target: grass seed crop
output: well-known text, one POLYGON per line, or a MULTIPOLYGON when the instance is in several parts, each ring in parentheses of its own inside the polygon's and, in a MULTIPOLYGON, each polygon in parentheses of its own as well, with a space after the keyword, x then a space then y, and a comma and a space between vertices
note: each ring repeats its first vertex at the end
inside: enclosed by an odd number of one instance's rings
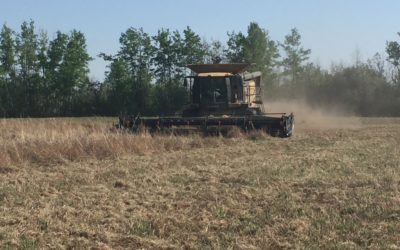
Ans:
POLYGON ((157 135, 125 133, 112 129, 112 120, 100 118, 21 119, 0 119, 0 244, 3 249, 55 249, 62 248, 77 249, 93 247, 99 249, 173 249, 177 248, 198 249, 285 249, 300 248, 315 249, 328 248, 363 249, 368 248, 399 249, 400 242, 400 119, 378 118, 330 118, 321 123, 297 117, 295 136, 288 139, 274 138, 257 131, 249 134, 233 131, 227 137, 191 135, 179 136, 165 134, 157 135))

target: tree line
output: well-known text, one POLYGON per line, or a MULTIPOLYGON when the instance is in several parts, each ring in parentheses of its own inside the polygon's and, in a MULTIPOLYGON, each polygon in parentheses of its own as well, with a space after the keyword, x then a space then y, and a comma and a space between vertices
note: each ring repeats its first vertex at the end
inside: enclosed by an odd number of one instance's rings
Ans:
POLYGON ((254 22, 250 23, 246 32, 228 32, 226 44, 216 40, 208 41, 202 38, 189 27, 182 31, 163 29, 152 35, 147 33, 141 28, 128 28, 119 38, 120 48, 118 52, 112 55, 101 53, 97 55, 109 63, 103 83, 89 79, 89 62, 94 59, 88 54, 85 35, 81 31, 73 30, 65 34, 58 30, 51 41, 46 32, 36 30, 34 22, 22 22, 20 32, 15 32, 4 23, 0 35, 0 117, 86 116, 91 115, 116 115, 122 113, 139 114, 167 114, 180 110, 188 101, 187 89, 183 85, 183 77, 191 73, 184 66, 188 64, 205 63, 252 63, 250 70, 262 71, 263 75, 263 85, 266 99, 300 99, 316 106, 339 106, 356 114, 367 116, 400 116, 400 44, 396 41, 387 41, 385 55, 377 54, 364 62, 357 60, 352 66, 336 65, 327 70, 309 61, 311 50, 303 47, 299 31, 294 28, 285 37, 283 41, 274 41, 267 31, 254 22))

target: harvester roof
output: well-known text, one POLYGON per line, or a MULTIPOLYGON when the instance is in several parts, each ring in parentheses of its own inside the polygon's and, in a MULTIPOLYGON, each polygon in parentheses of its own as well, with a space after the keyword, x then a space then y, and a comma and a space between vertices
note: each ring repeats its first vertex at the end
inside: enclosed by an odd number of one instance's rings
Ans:
POLYGON ((231 64, 197 64, 187 65, 187 67, 193 71, 198 74, 207 73, 212 73, 221 72, 233 74, 236 74, 244 71, 251 64, 245 63, 235 63, 231 64))

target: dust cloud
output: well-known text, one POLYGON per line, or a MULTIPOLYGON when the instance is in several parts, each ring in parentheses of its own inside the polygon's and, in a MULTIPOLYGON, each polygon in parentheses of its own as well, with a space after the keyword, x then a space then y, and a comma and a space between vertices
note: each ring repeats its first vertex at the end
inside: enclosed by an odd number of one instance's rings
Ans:
POLYGON ((340 106, 327 108, 312 107, 304 101, 290 101, 280 100, 282 101, 264 102, 264 107, 266 112, 269 113, 282 112, 289 113, 293 112, 295 117, 295 126, 296 130, 315 130, 338 129, 355 129, 359 128, 361 124, 360 119, 356 117, 349 112, 339 107, 340 106))

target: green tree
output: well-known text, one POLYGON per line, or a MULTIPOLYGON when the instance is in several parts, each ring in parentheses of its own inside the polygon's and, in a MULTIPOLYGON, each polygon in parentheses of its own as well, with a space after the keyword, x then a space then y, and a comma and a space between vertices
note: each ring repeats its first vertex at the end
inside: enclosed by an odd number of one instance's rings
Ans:
POLYGON ((4 24, 1 31, 0 36, 0 62, 3 75, 7 75, 8 78, 11 78, 14 74, 15 76, 15 41, 13 37, 13 33, 15 33, 5 24, 4 24))
POLYGON ((180 59, 182 58, 184 54, 183 50, 184 46, 180 33, 176 31, 172 34, 167 30, 162 29, 158 31, 157 35, 153 37, 155 54, 153 58, 154 68, 155 66, 156 85, 153 89, 153 108, 156 113, 170 113, 176 111, 181 108, 183 104, 185 104, 187 95, 185 89, 182 85, 183 70, 180 59))
POLYGON ((138 81, 142 81, 148 79, 151 72, 151 61, 153 54, 153 48, 151 45, 151 39, 149 35, 144 32, 142 28, 138 29, 133 28, 129 28, 126 32, 121 35, 120 40, 121 48, 118 55, 129 64, 129 70, 132 76, 138 81))
POLYGON ((134 112, 133 108, 134 104, 132 96, 133 82, 129 71, 129 67, 125 60, 119 58, 114 60, 110 58, 111 62, 109 66, 108 66, 110 70, 106 77, 105 82, 107 90, 107 97, 108 109, 109 113, 116 115, 120 112, 125 113, 134 112))
POLYGON ((61 67, 66 51, 69 38, 67 34, 62 33, 61 31, 57 31, 56 36, 51 42, 50 40, 49 47, 47 53, 47 59, 48 63, 47 68, 48 68, 46 76, 47 80, 45 91, 49 103, 47 113, 51 115, 61 115, 61 108, 63 104, 63 98, 61 98, 64 94, 61 87, 63 79, 60 72, 61 67))
POLYGON ((218 40, 214 40, 210 42, 210 43, 206 41, 203 41, 203 45, 205 53, 205 63, 216 63, 225 62, 226 58, 224 53, 225 49, 224 45, 219 41, 218 40))
POLYGON ((17 37, 17 49, 19 69, 20 69, 19 76, 20 90, 19 97, 23 97, 21 98, 19 103, 20 109, 20 115, 24 116, 29 115, 38 115, 38 109, 37 94, 40 88, 39 69, 38 56, 37 58, 38 45, 37 34, 35 33, 35 29, 34 22, 31 20, 29 23, 25 21, 21 26, 21 33, 17 37))
POLYGON ((283 67, 284 71, 284 75, 290 76, 292 82, 296 82, 299 74, 302 72, 304 66, 304 62, 306 62, 309 58, 311 51, 310 49, 304 49, 301 45, 301 36, 297 29, 293 28, 289 34, 285 36, 285 40, 280 45, 284 51, 285 55, 281 63, 283 67))
POLYGON ((228 61, 232 63, 248 63, 252 64, 249 70, 256 71, 261 71, 263 74, 264 82, 271 84, 274 77, 275 77, 274 70, 276 65, 276 61, 279 56, 277 45, 269 36, 267 31, 259 27, 258 23, 251 22, 248 27, 246 36, 241 33, 228 33, 229 38, 227 43, 228 49, 225 51, 228 61))
POLYGON ((40 73, 42 77, 46 77, 45 76, 47 72, 48 64, 48 56, 49 42, 48 37, 46 32, 42 31, 39 35, 38 45, 38 49, 37 56, 39 63, 40 73))
POLYGON ((122 93, 130 100, 128 104, 130 106, 120 110, 127 110, 133 113, 143 113, 149 111, 151 104, 151 90, 152 72, 151 65, 154 52, 150 36, 141 29, 129 28, 126 32, 121 34, 120 41, 121 47, 119 53, 114 57, 108 58, 102 57, 106 59, 111 59, 114 61, 110 67, 110 71, 107 77, 107 82, 110 86, 111 89, 115 89, 114 84, 127 84, 126 91, 122 93), (122 78, 121 77, 115 78, 121 74, 114 72, 116 70, 122 71, 128 73, 128 79, 122 78), (119 64, 114 64, 116 60, 119 64))
POLYGON ((175 68, 177 64, 177 52, 174 48, 174 41, 169 30, 160 29, 157 35, 153 37, 154 45, 155 56, 153 58, 153 64, 155 65, 155 69, 156 83, 165 83, 170 82, 173 80, 175 73, 175 68))
POLYGON ((173 45, 172 45, 175 57, 175 78, 178 79, 182 79, 184 76, 186 68, 186 65, 184 61, 184 44, 183 39, 181 33, 177 30, 175 31, 174 31, 172 35, 173 45))
POLYGON ((227 49, 225 50, 225 54, 227 58, 227 60, 231 63, 242 63, 246 62, 246 61, 244 53, 244 46, 246 38, 241 32, 237 33, 233 32, 229 33, 228 31, 227 36, 228 34, 227 49))
POLYGON ((88 65, 90 60, 92 60, 87 51, 86 39, 83 33, 73 30, 70 35, 65 50, 65 54, 61 63, 59 72, 61 81, 58 87, 61 95, 59 97, 63 103, 63 114, 72 114, 71 112, 75 105, 79 105, 79 96, 87 89, 89 82, 88 74, 89 70, 88 65))
POLYGON ((205 53, 203 45, 200 36, 193 31, 188 25, 184 31, 183 30, 182 51, 182 65, 185 66, 191 64, 195 64, 202 63, 204 60, 205 53))
POLYGON ((8 26, 4 24, 1 31, 0 36, 0 100, 0 110, 2 115, 5 116, 12 114, 11 112, 14 108, 13 94, 16 89, 14 84, 16 75, 15 72, 16 68, 15 53, 15 41, 14 37, 13 32, 8 26))
MULTIPOLYGON (((386 51, 388 55, 387 59, 392 66, 394 67, 393 71, 391 75, 391 79, 393 83, 398 84, 400 85, 400 46, 399 42, 395 41, 391 41, 386 43, 386 51)), ((400 32, 398 32, 399 37, 400 36, 400 32)))
POLYGON ((57 31, 55 39, 50 42, 48 53, 49 67, 49 69, 53 74, 59 71, 60 66, 65 54, 66 49, 68 41, 69 38, 67 34, 62 33, 61 31, 57 31))
POLYGON ((268 32, 260 27, 257 23, 251 23, 248 27, 247 36, 244 42, 244 55, 246 62, 250 63, 254 63, 250 70, 261 71, 266 81, 271 82, 272 78, 274 77, 273 70, 276 65, 276 60, 279 56, 277 46, 275 42, 269 38, 268 32))
POLYGON ((42 116, 48 115, 48 108, 51 104, 49 98, 49 84, 48 71, 47 73, 48 67, 48 52, 49 42, 48 37, 46 32, 40 31, 38 39, 38 49, 37 53, 38 65, 38 70, 39 74, 36 98, 35 98, 37 103, 38 109, 36 112, 42 116))

